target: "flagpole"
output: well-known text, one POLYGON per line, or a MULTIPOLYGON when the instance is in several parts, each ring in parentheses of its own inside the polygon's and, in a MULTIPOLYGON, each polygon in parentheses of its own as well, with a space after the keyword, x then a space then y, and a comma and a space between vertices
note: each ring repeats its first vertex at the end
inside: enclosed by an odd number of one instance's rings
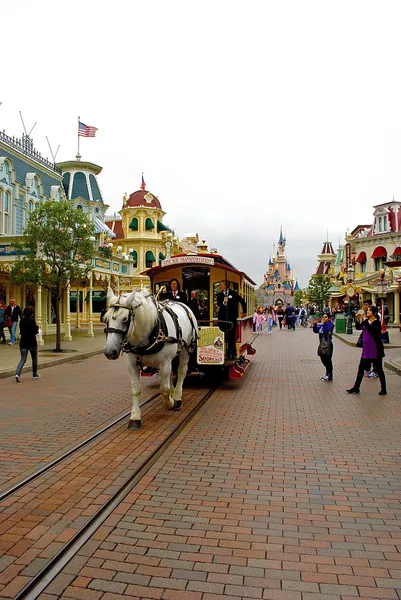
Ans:
POLYGON ((81 157, 80 152, 80 141, 79 130, 80 116, 78 116, 78 138, 77 143, 78 141, 78 147, 76 159, 79 160, 80 160, 81 157))

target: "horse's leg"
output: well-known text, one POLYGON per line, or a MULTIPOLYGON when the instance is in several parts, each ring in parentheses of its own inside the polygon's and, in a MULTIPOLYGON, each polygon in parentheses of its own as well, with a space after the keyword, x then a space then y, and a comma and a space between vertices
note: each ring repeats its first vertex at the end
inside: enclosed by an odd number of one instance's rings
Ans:
POLYGON ((178 375, 173 397, 174 399, 174 410, 179 410, 182 405, 182 393, 183 383, 188 370, 189 354, 187 350, 184 347, 179 354, 179 358, 178 375))
POLYGON ((163 399, 164 405, 166 409, 170 409, 174 408, 174 401, 171 392, 171 361, 166 361, 160 368, 159 374, 160 380, 160 389, 163 399))
POLYGON ((131 377, 131 385, 133 404, 129 422, 128 429, 132 430, 136 430, 141 428, 141 412, 139 403, 140 397, 140 370, 137 364, 136 360, 136 356, 131 354, 127 354, 127 359, 129 372, 131 377))

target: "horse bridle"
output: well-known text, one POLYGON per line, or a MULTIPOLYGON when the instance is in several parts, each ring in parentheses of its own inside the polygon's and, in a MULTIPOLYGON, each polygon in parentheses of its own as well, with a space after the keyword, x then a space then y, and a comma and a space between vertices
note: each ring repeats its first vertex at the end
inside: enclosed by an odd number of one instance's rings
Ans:
POLYGON ((123 343, 128 333, 130 327, 131 321, 133 321, 135 316, 134 312, 132 308, 125 305, 122 305, 118 303, 110 304, 109 308, 123 308, 129 311, 130 315, 130 319, 127 320, 127 326, 126 330, 119 329, 113 328, 108 326, 108 321, 107 326, 104 330, 105 334, 113 333, 120 334, 122 338, 123 343))

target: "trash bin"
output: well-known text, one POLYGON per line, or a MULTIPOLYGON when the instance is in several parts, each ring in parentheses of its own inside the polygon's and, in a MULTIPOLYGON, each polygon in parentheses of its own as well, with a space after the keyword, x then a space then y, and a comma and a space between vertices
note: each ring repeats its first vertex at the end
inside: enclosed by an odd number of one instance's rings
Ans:
POLYGON ((346 319, 345 315, 340 313, 341 314, 336 314, 335 319, 335 332, 338 333, 346 333, 346 319))

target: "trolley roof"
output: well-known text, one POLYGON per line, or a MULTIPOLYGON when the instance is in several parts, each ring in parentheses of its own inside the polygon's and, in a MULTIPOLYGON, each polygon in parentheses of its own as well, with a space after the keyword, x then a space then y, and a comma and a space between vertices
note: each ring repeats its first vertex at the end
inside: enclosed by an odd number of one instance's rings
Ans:
POLYGON ((161 261, 160 265, 147 269, 141 272, 141 275, 146 275, 151 278, 155 275, 163 271, 179 267, 199 265, 200 266, 218 267, 231 272, 237 273, 243 276, 247 281, 253 285, 257 285, 245 272, 237 270, 233 265, 222 256, 216 253, 206 253, 202 252, 197 254, 178 254, 161 261))

